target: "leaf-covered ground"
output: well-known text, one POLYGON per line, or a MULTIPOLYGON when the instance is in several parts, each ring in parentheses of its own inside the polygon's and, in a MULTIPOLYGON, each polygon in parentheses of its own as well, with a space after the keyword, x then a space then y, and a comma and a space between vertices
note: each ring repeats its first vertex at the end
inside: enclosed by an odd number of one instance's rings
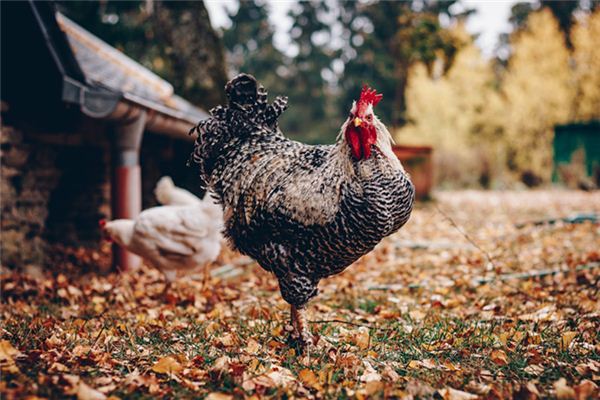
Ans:
POLYGON ((32 395, 48 398, 76 397, 80 399, 169 397, 218 399, 274 397, 361 398, 396 397, 461 399, 480 398, 597 398, 600 375, 600 224, 587 221, 577 224, 562 222, 533 224, 539 220, 582 213, 600 213, 600 194, 561 191, 497 193, 473 192, 439 193, 436 201, 418 206, 407 226, 339 276, 321 282, 321 293, 309 306, 311 329, 320 336, 317 348, 302 357, 286 341, 287 306, 279 296, 275 279, 245 258, 227 252, 214 267, 211 280, 181 280, 162 298, 162 276, 150 267, 131 273, 100 275, 92 270, 103 261, 103 255, 79 251, 57 261, 56 270, 37 278, 4 269, 2 276, 0 363, 2 369, 1 396, 8 399, 32 395), (72 265, 88 265, 79 271, 72 265))

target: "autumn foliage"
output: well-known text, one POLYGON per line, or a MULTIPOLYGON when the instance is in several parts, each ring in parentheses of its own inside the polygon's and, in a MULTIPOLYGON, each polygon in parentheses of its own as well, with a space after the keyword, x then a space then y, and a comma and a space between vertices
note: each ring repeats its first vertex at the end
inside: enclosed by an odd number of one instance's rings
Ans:
POLYGON ((552 174, 552 145, 555 125, 571 122, 585 122, 600 118, 600 49, 596 41, 600 34, 600 10, 579 17, 571 33, 572 50, 568 50, 558 23, 548 8, 530 14, 523 28, 513 33, 510 39, 511 54, 506 67, 500 67, 494 62, 483 57, 460 23, 452 31, 464 44, 447 73, 441 74, 443 66, 429 70, 422 64, 415 64, 411 69, 406 97, 409 124, 397 132, 397 140, 420 144, 434 144, 437 152, 438 180, 443 184, 470 186, 501 187, 516 181, 525 173, 530 173, 547 182, 552 174))
POLYGON ((278 292, 275 278, 247 259, 230 252, 223 253, 212 269, 212 277, 206 286, 200 280, 182 280, 163 298, 164 279, 158 271, 145 267, 138 271, 99 276, 95 270, 83 274, 75 268, 80 261, 92 269, 103 256, 79 251, 38 276, 3 270, 0 341, 1 398, 76 398, 81 400, 132 398, 205 398, 217 400, 240 398, 421 398, 466 399, 540 398, 597 399, 600 362, 598 283, 600 276, 600 254, 598 250, 598 224, 590 221, 574 224, 545 219, 585 210, 600 213, 598 194, 557 191, 490 193, 475 192, 443 193, 438 203, 418 207, 406 227, 342 274, 322 282, 320 298, 309 305, 310 328, 320 337, 315 350, 302 356, 286 342, 288 308, 278 292))

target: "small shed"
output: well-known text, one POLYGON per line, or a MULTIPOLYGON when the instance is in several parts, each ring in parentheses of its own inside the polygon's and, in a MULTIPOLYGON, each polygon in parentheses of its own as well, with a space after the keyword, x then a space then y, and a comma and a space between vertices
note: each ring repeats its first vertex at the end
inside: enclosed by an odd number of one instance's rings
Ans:
POLYGON ((553 181, 572 181, 578 185, 582 185, 583 181, 591 179, 596 187, 600 187, 600 121, 593 121, 585 123, 575 123, 564 125, 559 125, 555 127, 555 134, 553 146, 554 154, 554 162, 553 181))
MULTIPOLYGON (((185 163, 191 148, 190 128, 208 114, 175 94, 172 85, 95 36, 57 11, 51 2, 3 2, 1 15, 2 85, 1 175, 2 215, 2 265, 44 264, 47 254, 56 244, 97 247, 101 240, 97 222, 103 218, 134 218, 143 207, 153 205, 152 188, 161 175, 172 175, 176 182, 197 192, 200 186, 195 171, 186 168, 185 163)), ((124 269, 140 262, 134 255, 115 248, 113 262, 124 269)))

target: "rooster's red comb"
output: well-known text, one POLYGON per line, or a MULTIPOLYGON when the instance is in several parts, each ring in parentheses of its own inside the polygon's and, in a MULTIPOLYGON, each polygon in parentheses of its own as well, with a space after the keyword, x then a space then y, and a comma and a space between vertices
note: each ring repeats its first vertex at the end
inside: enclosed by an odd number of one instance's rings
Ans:
POLYGON ((376 90, 371 88, 365 84, 362 89, 358 102, 359 103, 367 104, 371 104, 375 107, 382 99, 383 95, 376 92, 376 90))

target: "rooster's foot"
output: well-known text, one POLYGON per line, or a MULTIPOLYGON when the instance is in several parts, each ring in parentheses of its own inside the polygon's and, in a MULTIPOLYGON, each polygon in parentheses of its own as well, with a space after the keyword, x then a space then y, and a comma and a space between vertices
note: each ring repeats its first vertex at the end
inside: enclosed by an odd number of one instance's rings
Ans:
POLYGON ((291 312, 291 325, 286 326, 286 330, 290 332, 289 340, 290 344, 296 347, 303 353, 315 346, 318 340, 318 337, 313 336, 307 328, 304 315, 304 309, 297 308, 292 305, 291 312))

